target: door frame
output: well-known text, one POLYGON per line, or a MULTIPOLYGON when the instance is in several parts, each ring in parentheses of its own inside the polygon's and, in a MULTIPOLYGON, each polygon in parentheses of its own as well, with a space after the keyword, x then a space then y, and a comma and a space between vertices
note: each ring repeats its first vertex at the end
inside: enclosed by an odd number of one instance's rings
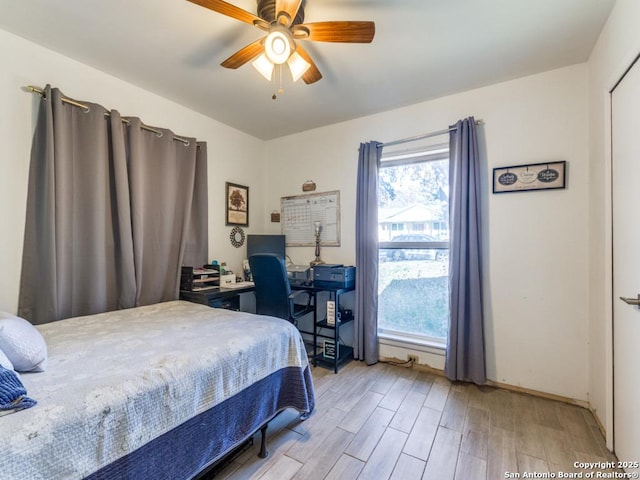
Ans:
POLYGON ((604 172, 605 176, 605 206, 604 210, 605 242, 604 246, 605 276, 604 308, 606 325, 605 332, 605 388, 606 402, 605 421, 606 445, 611 451, 615 451, 614 438, 614 368, 613 305, 613 181, 612 173, 613 164, 612 113, 612 95, 615 88, 638 60, 640 65, 640 51, 635 47, 625 56, 619 66, 615 69, 605 85, 606 89, 603 93, 605 110, 604 134, 605 160, 604 172))

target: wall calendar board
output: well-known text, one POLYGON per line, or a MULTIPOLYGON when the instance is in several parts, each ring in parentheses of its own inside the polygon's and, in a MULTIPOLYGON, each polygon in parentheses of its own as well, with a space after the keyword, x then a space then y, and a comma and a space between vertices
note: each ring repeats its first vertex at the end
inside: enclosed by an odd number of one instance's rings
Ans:
POLYGON ((340 198, 339 191, 315 193, 299 195, 281 198, 282 232, 286 237, 286 246, 315 246, 314 221, 320 221, 322 226, 320 241, 320 246, 340 246, 340 198))

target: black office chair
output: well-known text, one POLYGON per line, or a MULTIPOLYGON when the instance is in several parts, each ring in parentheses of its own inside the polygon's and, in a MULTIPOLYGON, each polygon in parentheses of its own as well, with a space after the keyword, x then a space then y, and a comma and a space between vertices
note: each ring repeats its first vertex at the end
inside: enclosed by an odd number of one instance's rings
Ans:
POLYGON ((256 309, 257 314, 266 315, 283 318, 296 325, 299 318, 313 311, 311 300, 312 296, 310 292, 304 291, 297 291, 292 293, 284 261, 279 255, 263 253, 251 255, 248 260, 253 281, 255 285, 256 309), (307 296, 305 304, 295 304, 295 298, 303 294, 307 296))

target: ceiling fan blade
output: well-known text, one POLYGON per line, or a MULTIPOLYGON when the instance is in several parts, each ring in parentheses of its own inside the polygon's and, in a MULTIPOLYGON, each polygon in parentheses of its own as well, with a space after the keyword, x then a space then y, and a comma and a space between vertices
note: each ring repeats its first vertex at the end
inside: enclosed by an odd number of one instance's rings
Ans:
POLYGON ((294 27, 294 31, 306 29, 310 33, 306 39, 314 41, 329 42, 352 43, 371 43, 375 34, 375 23, 370 21, 325 21, 327 22, 307 23, 294 27))
POLYGON ((211 10, 241 21, 253 25, 257 22, 264 22, 259 17, 247 11, 222 0, 186 0, 192 3, 196 4, 211 10))
POLYGON ((276 0, 275 10, 276 16, 281 12, 284 12, 288 15, 291 22, 295 19, 299 9, 302 3, 302 0, 276 0))
POLYGON ((235 53, 221 63, 224 68, 236 69, 255 58, 264 51, 263 38, 262 38, 246 46, 235 53))
POLYGON ((301 77, 306 84, 311 84, 321 79, 322 75, 312 59, 309 55, 303 48, 300 44, 296 44, 296 52, 305 60, 310 64, 309 68, 301 77))

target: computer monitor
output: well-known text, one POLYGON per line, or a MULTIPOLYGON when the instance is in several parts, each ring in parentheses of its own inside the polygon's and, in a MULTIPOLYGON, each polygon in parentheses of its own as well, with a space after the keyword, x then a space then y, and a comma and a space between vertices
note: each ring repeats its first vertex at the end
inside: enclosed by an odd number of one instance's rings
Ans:
POLYGON ((284 260, 286 260, 286 248, 285 235, 249 234, 247 237, 247 260, 251 255, 259 253, 271 253, 279 255, 284 260))

